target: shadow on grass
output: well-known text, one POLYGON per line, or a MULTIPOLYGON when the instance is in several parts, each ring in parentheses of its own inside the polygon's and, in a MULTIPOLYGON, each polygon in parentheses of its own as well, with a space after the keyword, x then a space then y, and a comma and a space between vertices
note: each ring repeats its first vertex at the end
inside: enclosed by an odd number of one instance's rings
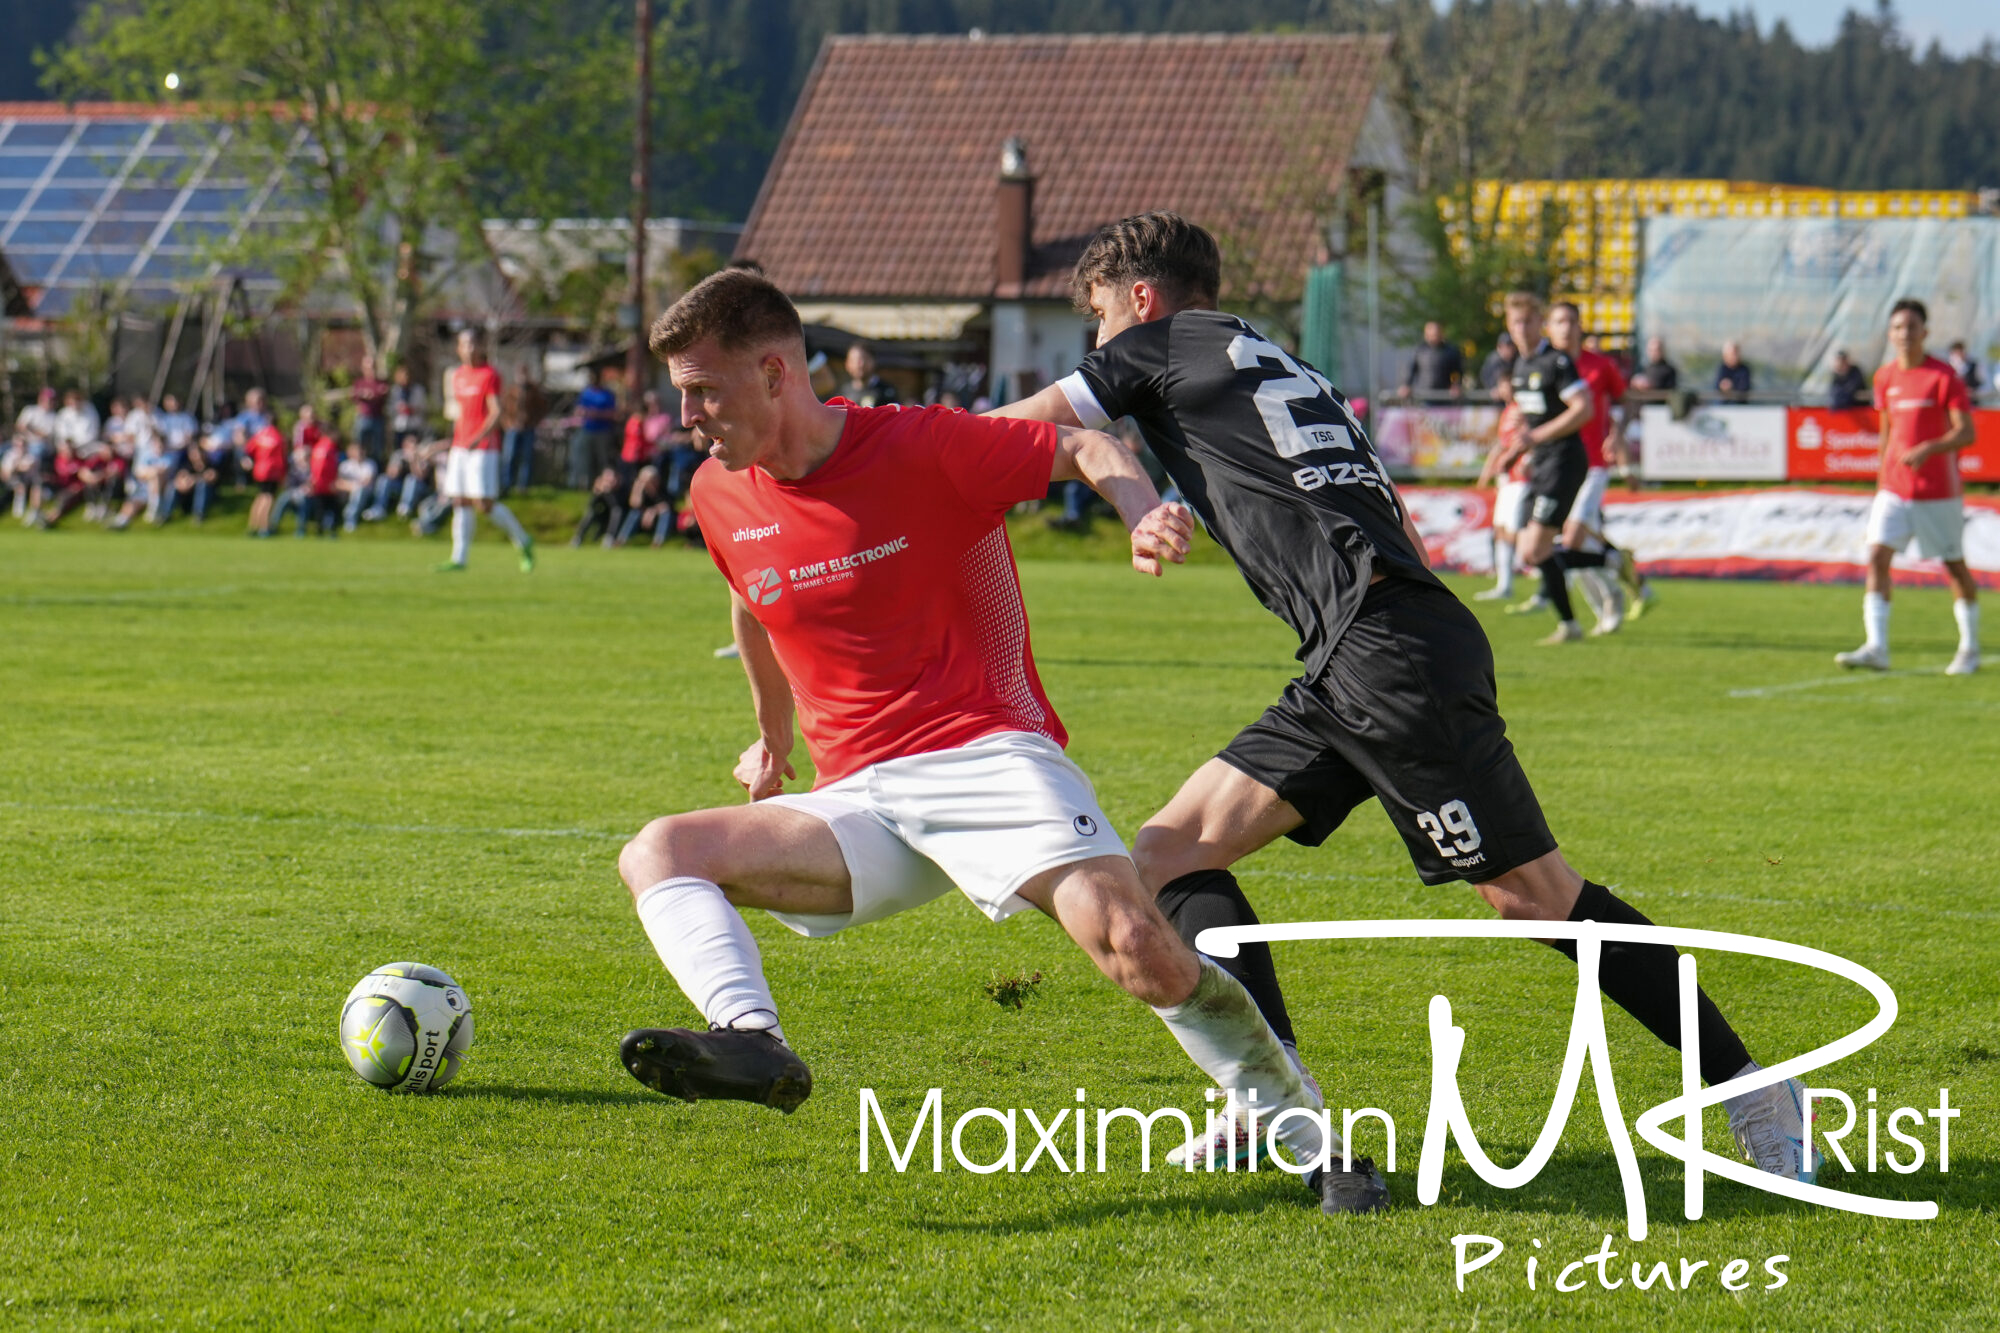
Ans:
POLYGON ((648 1105, 675 1107, 682 1104, 672 1099, 635 1089, 600 1089, 545 1087, 501 1084, 479 1083, 464 1087, 439 1090, 442 1094, 458 1099, 482 1099, 579 1105, 648 1105))

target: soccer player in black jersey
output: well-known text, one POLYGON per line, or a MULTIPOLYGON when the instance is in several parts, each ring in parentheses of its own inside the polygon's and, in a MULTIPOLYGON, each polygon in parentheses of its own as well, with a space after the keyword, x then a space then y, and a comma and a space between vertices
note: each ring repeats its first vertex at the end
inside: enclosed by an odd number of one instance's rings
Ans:
MULTIPOLYGON (((1498 713, 1491 650, 1478 621, 1428 569, 1421 542, 1364 429, 1328 380, 1216 306, 1220 255, 1208 232, 1172 213, 1148 213, 1102 227, 1079 260, 1073 280, 1079 304, 1100 319, 1097 346, 1075 373, 1001 413, 1098 428, 1128 414, 1214 538, 1229 552, 1259 600, 1299 634, 1302 671, 1275 704, 1194 774, 1132 844, 1142 876, 1190 944, 1203 929, 1258 921, 1228 867, 1282 835, 1315 847, 1371 796, 1379 798, 1427 885, 1468 881, 1503 918, 1647 924, 1644 914, 1571 868, 1558 850, 1498 713)), ((1600 973, 1603 991, 1669 1046, 1681 1044, 1676 951, 1665 945, 1606 944, 1600 973)), ((1734 1096, 1727 1104, 1738 1143, 1762 1169, 1809 1181, 1796 1081, 1734 1096)), ((1527 353, 1515 370, 1514 393, 1542 391, 1551 403, 1583 402, 1566 430, 1589 409, 1589 390, 1540 342, 1538 318, 1515 335, 1527 353)), ((1716 1085, 1759 1068, 1705 993, 1697 1007, 1703 1078, 1716 1085)), ((1255 943, 1221 964, 1240 978, 1293 1052, 1295 1040, 1268 946, 1255 943)), ((1535 517, 1553 534, 1583 473, 1552 451, 1544 491, 1554 504, 1535 517)), ((1254 1151, 1238 1127, 1226 1128, 1202 1148, 1217 1158, 1254 1151)), ((1531 417, 1545 426, 1572 409, 1544 406, 1531 417)), ((1574 959, 1573 942, 1552 945, 1574 959)))
POLYGON ((1496 470, 1503 474, 1525 450, 1529 455, 1529 521, 1518 537, 1517 555, 1523 563, 1542 572, 1544 597, 1556 611, 1559 627, 1542 643, 1559 644, 1582 638, 1568 591, 1566 575, 1568 568, 1604 565, 1602 553, 1565 552, 1556 545, 1588 473, 1588 457, 1581 431, 1596 411, 1591 388, 1570 356, 1543 336, 1543 308, 1540 298, 1529 292, 1512 292, 1505 298, 1504 311, 1510 335, 1523 353, 1514 363, 1510 393, 1527 429, 1521 441, 1501 457, 1496 470))

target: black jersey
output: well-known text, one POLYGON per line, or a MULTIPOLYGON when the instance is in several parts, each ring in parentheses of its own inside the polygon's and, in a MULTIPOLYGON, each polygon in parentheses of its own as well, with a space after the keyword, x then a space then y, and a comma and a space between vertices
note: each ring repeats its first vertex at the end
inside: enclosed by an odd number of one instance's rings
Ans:
POLYGON ((1377 572, 1439 585, 1404 533, 1402 506, 1365 432, 1343 398, 1324 377, 1257 333, 1241 319, 1211 310, 1190 310, 1130 328, 1090 354, 1061 385, 1080 421, 1096 428, 1129 414, 1202 522, 1233 559, 1260 601, 1298 632, 1308 679, 1322 673, 1377 572))
MULTIPOLYGON (((1518 357, 1511 374, 1511 398, 1529 430, 1544 425, 1562 415, 1579 393, 1588 394, 1590 390, 1571 358, 1544 340, 1533 355, 1518 357)), ((1537 452, 1584 448, 1580 433, 1573 432, 1569 435, 1536 446, 1537 452)))

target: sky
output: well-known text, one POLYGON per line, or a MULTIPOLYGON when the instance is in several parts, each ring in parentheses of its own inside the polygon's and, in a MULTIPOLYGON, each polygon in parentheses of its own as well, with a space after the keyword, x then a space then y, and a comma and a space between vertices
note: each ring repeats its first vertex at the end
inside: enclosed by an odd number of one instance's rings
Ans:
MULTIPOLYGON (((1935 38, 1948 54, 1963 55, 1977 50, 1983 40, 1990 39, 2000 47, 2000 4, 1994 0, 1898 0, 1895 6, 1901 29, 1920 52, 1935 38)), ((1808 47, 1828 44, 1836 34, 1842 14, 1850 8, 1872 13, 1875 0, 1728 0, 1678 0, 1705 14, 1718 17, 1748 8, 1755 14, 1760 32, 1768 32, 1777 19, 1784 18, 1796 39, 1808 47)))

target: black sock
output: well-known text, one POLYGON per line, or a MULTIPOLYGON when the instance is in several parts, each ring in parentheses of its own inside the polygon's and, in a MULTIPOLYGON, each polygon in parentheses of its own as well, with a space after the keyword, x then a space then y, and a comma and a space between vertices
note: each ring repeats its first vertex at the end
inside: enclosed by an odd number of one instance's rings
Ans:
POLYGON ((1574 551, 1562 549, 1557 553, 1566 569, 1603 567, 1607 564, 1604 551, 1574 551))
POLYGON ((1544 594, 1563 622, 1574 621, 1574 611, 1567 589, 1562 552, 1558 550, 1538 566, 1543 578, 1544 594))
MULTIPOLYGON (((1259 920, 1232 874, 1226 870, 1203 870, 1180 876, 1159 890, 1157 904, 1191 949, 1202 929, 1259 924, 1259 920)), ((1215 963, 1245 987, 1280 1040, 1295 1045, 1295 1036, 1278 982, 1269 945, 1262 941, 1242 944, 1235 958, 1213 958, 1215 963)))
MULTIPOLYGON (((1601 990, 1663 1042, 1678 1050, 1681 1045, 1677 951, 1668 945, 1605 941, 1601 949, 1599 975, 1601 990)), ((1704 990, 1697 991, 1697 1019, 1702 1079, 1712 1086, 1734 1077, 1751 1058, 1741 1041, 1704 990)), ((1648 917, 1601 885, 1586 881, 1568 920, 1591 920, 1604 924, 1652 925, 1648 917)), ((1573 961, 1578 957, 1575 940, 1552 941, 1553 946, 1573 961)))

